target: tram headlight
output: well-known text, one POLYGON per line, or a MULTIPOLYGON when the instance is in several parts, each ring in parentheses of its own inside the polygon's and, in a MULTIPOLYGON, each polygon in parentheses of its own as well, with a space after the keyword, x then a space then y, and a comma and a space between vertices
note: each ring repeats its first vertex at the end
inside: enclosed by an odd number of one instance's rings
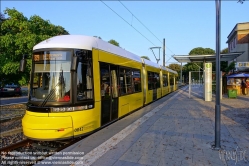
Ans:
POLYGON ((85 106, 79 106, 73 108, 76 110, 84 110, 88 109, 87 105, 83 105, 85 106))

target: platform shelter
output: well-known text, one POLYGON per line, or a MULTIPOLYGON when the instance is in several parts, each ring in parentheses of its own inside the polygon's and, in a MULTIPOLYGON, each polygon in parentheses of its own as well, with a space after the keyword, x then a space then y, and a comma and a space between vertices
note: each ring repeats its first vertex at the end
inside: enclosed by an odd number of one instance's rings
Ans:
MULTIPOLYGON (((213 55, 175 55, 173 56, 175 60, 182 64, 182 63, 197 62, 203 62, 203 77, 204 84, 203 91, 203 97, 205 101, 212 101, 212 62, 215 62, 216 60, 216 56, 215 54, 213 55)), ((233 53, 220 54, 220 61, 232 61, 244 53, 245 52, 231 52, 233 53)), ((189 98, 191 94, 191 86, 189 86, 189 98)), ((191 83, 191 73, 190 71, 189 80, 190 85, 191 83)), ((182 81, 182 71, 181 72, 180 80, 182 81)), ((222 90, 222 84, 221 82, 221 86, 220 90, 222 90)), ((222 73, 221 75, 221 81, 222 79, 222 73)), ((181 65, 181 71, 182 69, 182 67, 181 65)))

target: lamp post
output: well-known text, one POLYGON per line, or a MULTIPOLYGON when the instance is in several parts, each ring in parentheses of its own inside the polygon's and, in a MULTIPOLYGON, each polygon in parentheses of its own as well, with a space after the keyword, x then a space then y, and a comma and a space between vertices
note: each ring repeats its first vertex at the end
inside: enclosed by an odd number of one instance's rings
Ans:
POLYGON ((180 78, 181 84, 182 86, 182 61, 181 63, 181 73, 180 78))
POLYGON ((220 123, 221 119, 220 108, 221 110, 220 101, 220 18, 221 4, 221 0, 215 0, 216 4, 216 96, 215 113, 215 145, 214 145, 211 147, 215 150, 220 150, 221 146, 220 145, 220 123))
MULTIPOLYGON (((200 67, 199 70, 199 79, 198 83, 200 84, 200 67)), ((200 86, 200 85, 199 84, 199 86, 200 86)))

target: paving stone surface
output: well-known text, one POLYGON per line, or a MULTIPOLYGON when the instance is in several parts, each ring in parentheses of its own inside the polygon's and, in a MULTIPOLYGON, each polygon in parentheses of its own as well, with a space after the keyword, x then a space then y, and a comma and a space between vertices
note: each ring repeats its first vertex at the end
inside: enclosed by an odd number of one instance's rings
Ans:
POLYGON ((202 99, 202 86, 197 85, 192 87, 191 97, 189 98, 188 86, 186 86, 176 92, 173 98, 168 100, 164 105, 160 105, 159 110, 122 140, 93 163, 94 166, 102 165, 125 166, 155 166, 174 165, 178 166, 181 165, 185 166, 192 165, 196 166, 207 165, 215 165, 219 166, 226 165, 237 165, 242 166, 249 165, 249 96, 240 96, 236 99, 230 99, 224 94, 221 103, 221 149, 218 151, 211 148, 215 141, 215 97, 214 95, 212 101, 208 102, 202 99))

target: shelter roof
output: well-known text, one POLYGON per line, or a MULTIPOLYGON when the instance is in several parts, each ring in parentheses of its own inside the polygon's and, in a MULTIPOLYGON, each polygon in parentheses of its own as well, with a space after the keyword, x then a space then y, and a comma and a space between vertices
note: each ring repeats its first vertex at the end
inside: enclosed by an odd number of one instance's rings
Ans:
POLYGON ((240 74, 235 74, 227 76, 228 78, 241 77, 248 77, 249 79, 249 74, 243 73, 238 73, 240 74))
MULTIPOLYGON (((175 55, 173 56, 175 60, 181 63, 192 62, 215 62, 216 60, 216 55, 175 55)), ((230 52, 232 53, 220 54, 220 61, 231 61, 243 54, 245 52, 230 52)))

